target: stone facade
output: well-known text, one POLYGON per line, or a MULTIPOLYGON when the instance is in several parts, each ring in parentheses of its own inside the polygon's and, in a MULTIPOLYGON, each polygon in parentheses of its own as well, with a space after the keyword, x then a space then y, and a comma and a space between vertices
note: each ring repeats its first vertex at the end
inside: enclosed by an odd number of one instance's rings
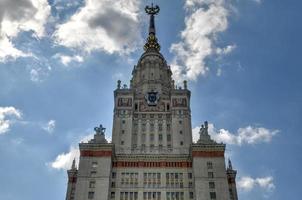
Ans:
POLYGON ((209 137, 207 121, 200 129, 200 138, 197 143, 192 143, 192 135, 190 101, 191 92, 187 87, 187 81, 183 82, 183 87, 175 87, 171 70, 163 55, 159 52, 160 48, 155 33, 154 17, 159 11, 159 7, 146 7, 146 11, 150 16, 149 36, 144 47, 145 51, 134 68, 129 87, 118 82, 117 88, 114 92, 114 107, 112 137, 112 143, 108 143, 105 138, 105 130, 102 126, 95 128, 96 132, 93 139, 87 143, 80 143, 80 162, 77 170, 74 161, 72 167, 68 172, 68 184, 66 200, 191 200, 208 200, 212 199, 227 200, 237 200, 236 181, 236 171, 232 169, 231 163, 226 170, 224 154, 225 150, 225 144, 218 144, 209 137))

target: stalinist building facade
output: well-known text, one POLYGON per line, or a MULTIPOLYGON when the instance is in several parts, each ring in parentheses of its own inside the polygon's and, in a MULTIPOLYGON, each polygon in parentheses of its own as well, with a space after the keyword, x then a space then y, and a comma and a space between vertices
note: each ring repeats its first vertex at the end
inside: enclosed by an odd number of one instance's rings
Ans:
POLYGON ((225 165, 225 144, 217 143, 211 139, 208 133, 208 125, 206 121, 200 128, 200 137, 197 143, 192 143, 192 135, 190 101, 191 93, 187 86, 187 82, 185 80, 182 87, 175 87, 171 70, 164 57, 160 52, 160 46, 157 40, 155 29, 155 16, 159 11, 159 6, 152 6, 145 9, 150 16, 149 34, 144 48, 144 52, 133 69, 129 87, 118 82, 114 95, 114 104, 112 142, 108 143, 105 138, 105 129, 101 125, 95 128, 94 138, 87 143, 79 143, 80 159, 78 169, 74 161, 68 173, 68 183, 66 200, 195 200, 237 200, 236 179, 236 171, 232 169, 232 165, 230 161, 225 165))

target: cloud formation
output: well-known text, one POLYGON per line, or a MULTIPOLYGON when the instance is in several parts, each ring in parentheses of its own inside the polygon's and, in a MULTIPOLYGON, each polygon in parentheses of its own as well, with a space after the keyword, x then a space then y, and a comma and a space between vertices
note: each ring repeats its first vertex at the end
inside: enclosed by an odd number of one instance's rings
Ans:
POLYGON ((206 60, 209 56, 217 54, 219 55, 231 53, 230 52, 235 49, 233 44, 223 48, 215 48, 215 41, 217 34, 226 30, 228 26, 228 14, 229 14, 225 0, 186 0, 185 7, 187 14, 185 21, 185 28, 181 33, 181 40, 177 43, 171 44, 170 51, 175 54, 175 56, 171 64, 171 68, 173 72, 174 79, 179 82, 185 79, 190 80, 196 80, 199 75, 205 75, 209 68, 206 64, 206 60))
POLYGON ((12 41, 22 31, 33 31, 36 37, 41 37, 45 35, 44 26, 50 13, 50 7, 47 0, 1 0, 0 3, 0 62, 4 62, 8 59, 15 59, 19 57, 33 56, 28 52, 24 52, 16 48, 12 41))
POLYGON ((59 58, 60 62, 64 65, 67 66, 72 62, 76 62, 80 63, 84 61, 84 58, 83 57, 79 55, 75 55, 71 56, 58 53, 58 54, 55 55, 54 58, 59 58))
POLYGON ((10 129, 11 124, 13 123, 13 119, 21 119, 22 115, 21 111, 20 111, 13 107, 0 107, 0 135, 5 133, 9 131, 10 129))
MULTIPOLYGON (((77 164, 79 161, 79 159, 80 153, 78 149, 79 148, 74 145, 72 147, 71 145, 69 152, 64 152, 58 155, 55 159, 55 160, 49 163, 47 163, 47 166, 49 166, 55 169, 63 169, 65 170, 70 169, 73 160, 75 157, 77 164)), ((80 142, 82 142, 86 143, 92 139, 93 139, 94 135, 94 133, 83 136, 80 140, 80 142)), ((106 140, 109 142, 111 142, 111 137, 110 137, 106 135, 106 140)))
POLYGON ((269 192, 273 191, 275 189, 275 185, 273 181, 273 177, 271 176, 264 177, 258 178, 254 178, 247 176, 243 177, 241 177, 237 183, 239 189, 240 189, 244 191, 250 191, 256 188, 260 188, 265 190, 269 192))
POLYGON ((139 9, 139 0, 119 0, 115 1, 105 0, 101 1, 97 0, 85 0, 84 6, 70 18, 67 22, 57 26, 57 29, 53 35, 57 43, 70 48, 82 50, 89 53, 94 50, 100 50, 110 54, 117 53, 122 54, 126 54, 135 50, 137 45, 140 40, 139 23, 138 17, 139 9))
POLYGON ((80 162, 79 161, 79 149, 74 147, 71 147, 69 151, 70 152, 59 154, 54 161, 48 164, 50 166, 55 169, 64 169, 66 170, 71 168, 72 163, 73 159, 76 159, 76 163, 80 162))
MULTIPOLYGON (((258 127, 248 126, 243 128, 239 128, 236 133, 232 133, 229 131, 225 129, 221 129, 217 130, 214 126, 213 124, 209 124, 209 128, 208 131, 210 136, 211 134, 211 138, 215 140, 217 142, 222 142, 227 144, 236 145, 252 144, 265 143, 269 143, 272 139, 279 131, 280 130, 270 130, 266 128, 262 127, 258 127)), ((200 127, 196 127, 192 129, 193 137, 193 141, 195 142, 198 140, 199 136, 199 131, 200 127)))
MULTIPOLYGON (((75 146, 71 146, 69 152, 66 153, 64 152, 58 155, 55 159, 55 160, 47 164, 49 166, 55 169, 63 169, 65 170, 70 169, 73 159, 76 159, 76 163, 79 163, 79 158, 80 154, 79 149, 75 146)), ((87 142, 91 139, 93 138, 93 134, 90 134, 85 136, 79 141, 82 142, 87 142)))
POLYGON ((49 120, 47 124, 44 126, 43 127, 44 130, 51 134, 51 132, 52 134, 56 126, 56 121, 54 120, 49 120))

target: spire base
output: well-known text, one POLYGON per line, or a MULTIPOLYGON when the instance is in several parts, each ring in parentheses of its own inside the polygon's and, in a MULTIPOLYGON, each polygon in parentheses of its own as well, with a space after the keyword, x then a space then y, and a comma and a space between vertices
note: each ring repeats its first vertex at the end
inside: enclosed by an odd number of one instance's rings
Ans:
POLYGON ((150 34, 147 39, 147 41, 145 45, 144 46, 144 50, 146 51, 151 50, 155 50, 159 52, 161 47, 160 46, 157 39, 155 35, 151 34, 150 34))

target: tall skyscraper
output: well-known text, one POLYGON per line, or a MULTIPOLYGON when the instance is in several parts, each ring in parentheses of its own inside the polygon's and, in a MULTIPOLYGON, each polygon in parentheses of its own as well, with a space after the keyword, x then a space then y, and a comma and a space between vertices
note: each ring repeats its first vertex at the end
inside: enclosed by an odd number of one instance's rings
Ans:
POLYGON ((236 172, 229 161, 227 169, 225 163, 225 144, 217 143, 211 139, 208 133, 208 123, 206 122, 200 127, 200 137, 197 143, 192 143, 192 135, 190 101, 190 91, 187 86, 187 82, 183 81, 183 87, 176 87, 172 78, 172 72, 164 57, 160 52, 160 46, 157 40, 154 19, 159 12, 159 6, 145 7, 146 13, 150 15, 149 34, 144 48, 144 52, 133 69, 129 88, 118 81, 116 90, 114 92, 114 105, 112 139, 112 143, 108 143, 105 138, 105 128, 101 125, 95 128, 94 138, 87 143, 79 143, 80 155, 79 167, 73 162, 72 167, 68 172, 68 183, 66 200, 201 200, 237 200, 236 181, 236 172))

